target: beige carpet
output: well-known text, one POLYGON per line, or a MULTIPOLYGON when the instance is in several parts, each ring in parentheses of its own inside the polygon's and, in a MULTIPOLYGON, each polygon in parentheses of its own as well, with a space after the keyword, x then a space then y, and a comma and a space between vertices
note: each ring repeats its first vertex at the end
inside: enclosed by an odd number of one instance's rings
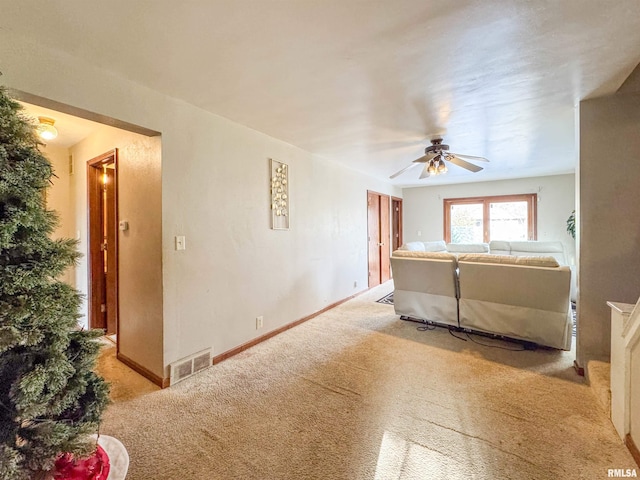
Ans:
MULTIPOLYGON (((454 338, 446 330, 418 331, 415 323, 400 321, 391 306, 374 302, 393 288, 388 283, 170 388, 161 391, 114 360, 113 347, 105 347, 99 370, 113 382, 113 402, 106 414, 101 432, 120 438, 131 456, 128 480, 257 479, 376 479, 607 479, 607 468, 638 468, 590 390, 572 370, 573 353, 552 350, 512 351, 486 347, 454 338)), ((481 339, 477 340, 514 349, 514 344, 481 339)))

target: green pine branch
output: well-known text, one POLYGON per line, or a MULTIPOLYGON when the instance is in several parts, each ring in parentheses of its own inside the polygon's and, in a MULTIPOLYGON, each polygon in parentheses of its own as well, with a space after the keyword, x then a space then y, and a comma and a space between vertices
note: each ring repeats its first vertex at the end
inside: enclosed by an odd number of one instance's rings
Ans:
POLYGON ((10 480, 28 479, 52 468, 58 455, 65 452, 80 454, 88 453, 92 446, 87 440, 87 434, 96 432, 103 412, 108 403, 108 384, 93 372, 100 346, 96 339, 104 332, 78 330, 78 322, 81 297, 74 288, 56 279, 68 268, 76 264, 79 258, 76 241, 70 239, 54 240, 50 238, 58 223, 58 216, 43 205, 43 192, 50 184, 53 171, 51 164, 40 151, 34 127, 22 113, 20 105, 9 97, 4 89, 0 88, 0 478, 10 480))

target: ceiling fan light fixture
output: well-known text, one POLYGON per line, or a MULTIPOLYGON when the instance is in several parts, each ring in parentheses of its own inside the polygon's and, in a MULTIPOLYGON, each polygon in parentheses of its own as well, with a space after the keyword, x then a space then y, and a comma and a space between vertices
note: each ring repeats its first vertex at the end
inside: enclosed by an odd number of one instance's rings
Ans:
POLYGON ((448 167, 446 162, 450 162, 455 165, 474 173, 484 169, 467 160, 485 162, 489 162, 489 160, 483 157, 457 154, 449 151, 449 145, 443 143, 442 138, 431 139, 431 145, 425 148, 423 156, 415 160, 407 166, 389 177, 391 179, 395 178, 409 169, 417 165, 424 164, 424 168, 422 173, 419 178, 422 179, 430 176, 444 174, 448 172, 448 167))
POLYGON ((37 132, 40 137, 44 140, 51 140, 55 139, 58 135, 58 131, 54 126, 55 120, 48 117, 40 116, 38 118, 39 124, 37 127, 37 132))

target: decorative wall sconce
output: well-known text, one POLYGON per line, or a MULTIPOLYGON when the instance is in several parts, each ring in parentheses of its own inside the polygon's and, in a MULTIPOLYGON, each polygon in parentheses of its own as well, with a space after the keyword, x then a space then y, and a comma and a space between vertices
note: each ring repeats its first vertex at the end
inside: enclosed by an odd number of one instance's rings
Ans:
POLYGON ((285 230, 289 229, 290 206, 289 189, 289 170, 287 164, 272 159, 270 160, 271 176, 270 184, 271 194, 272 229, 279 230, 285 230))

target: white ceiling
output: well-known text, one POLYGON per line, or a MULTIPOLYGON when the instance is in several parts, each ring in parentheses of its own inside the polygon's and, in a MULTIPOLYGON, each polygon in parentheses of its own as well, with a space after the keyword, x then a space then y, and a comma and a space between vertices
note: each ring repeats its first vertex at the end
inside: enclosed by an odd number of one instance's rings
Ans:
POLYGON ((453 152, 487 157, 492 162, 476 175, 453 165, 448 174, 418 181, 419 169, 410 170, 393 181, 402 186, 466 182, 573 172, 577 160, 576 127, 577 107, 581 99, 613 93, 640 61, 640 1, 636 0, 213 0, 1 0, 0 28, 20 33, 171 96, 176 97, 314 153, 384 179, 422 155, 429 138, 442 134, 453 152))
POLYGON ((36 125, 38 124, 38 117, 42 116, 50 118, 54 120, 54 126, 58 132, 58 136, 52 140, 46 141, 46 145, 51 145, 59 147, 69 148, 90 135, 99 129, 104 128, 101 124, 36 105, 20 102, 24 108, 24 112, 29 119, 36 125))

